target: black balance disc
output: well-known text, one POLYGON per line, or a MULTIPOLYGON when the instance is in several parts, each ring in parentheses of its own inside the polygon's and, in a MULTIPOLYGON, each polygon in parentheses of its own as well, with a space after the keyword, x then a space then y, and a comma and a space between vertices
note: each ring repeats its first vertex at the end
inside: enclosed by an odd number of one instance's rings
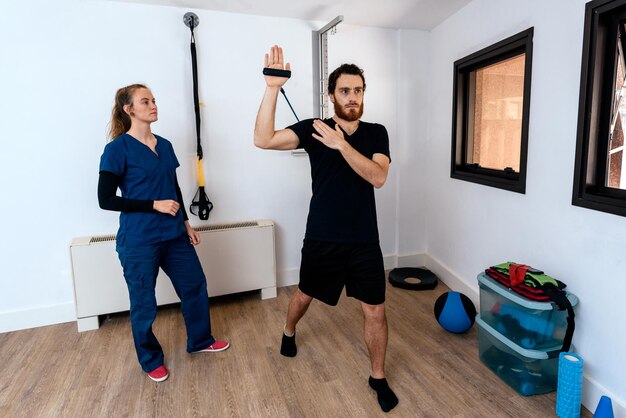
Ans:
POLYGON ((438 283, 438 279, 436 275, 429 270, 424 268, 396 268, 390 271, 388 280, 392 286, 410 290, 430 290, 435 288, 438 283))

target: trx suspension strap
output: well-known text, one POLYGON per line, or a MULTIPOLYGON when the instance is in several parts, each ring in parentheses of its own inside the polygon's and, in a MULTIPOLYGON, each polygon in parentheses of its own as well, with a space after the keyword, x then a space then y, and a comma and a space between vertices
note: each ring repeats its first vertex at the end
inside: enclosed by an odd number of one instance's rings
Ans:
POLYGON ((210 211, 213 209, 213 204, 209 199, 204 188, 204 177, 202 164, 203 154, 201 143, 200 126, 200 105, 198 91, 197 56, 195 45, 194 28, 199 25, 199 19, 197 15, 191 12, 184 14, 184 24, 189 27, 191 32, 191 41, 190 46, 191 52, 193 79, 193 93, 195 116, 195 120, 197 143, 197 171, 199 188, 194 197, 190 206, 190 211, 202 220, 208 220, 210 211))

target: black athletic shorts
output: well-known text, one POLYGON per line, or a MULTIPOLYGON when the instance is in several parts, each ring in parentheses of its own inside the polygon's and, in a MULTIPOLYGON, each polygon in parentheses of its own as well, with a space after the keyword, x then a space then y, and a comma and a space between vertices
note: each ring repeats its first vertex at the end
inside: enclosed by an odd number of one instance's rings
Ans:
POLYGON ((352 244, 330 242, 305 239, 302 250, 299 289, 307 295, 333 306, 337 304, 344 286, 346 287, 346 294, 368 304, 375 305, 384 303, 386 285, 382 253, 378 243, 352 244))

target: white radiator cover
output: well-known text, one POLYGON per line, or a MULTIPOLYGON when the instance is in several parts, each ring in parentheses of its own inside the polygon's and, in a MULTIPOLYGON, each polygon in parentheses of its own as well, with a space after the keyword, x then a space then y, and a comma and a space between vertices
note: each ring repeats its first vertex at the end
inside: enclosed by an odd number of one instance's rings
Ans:
MULTIPOLYGON (((262 299, 276 297, 276 274, 274 232, 274 222, 267 220, 203 226, 195 228, 201 235, 201 243, 195 247, 206 276, 209 296, 216 296, 260 289, 262 299)), ((99 328, 98 315, 130 310, 127 287, 123 275, 123 271, 115 249, 115 235, 75 238, 70 245, 70 249, 78 330, 83 331, 99 328)), ((161 269, 157 279, 156 292, 157 304, 161 305, 180 302, 169 279, 161 269)))

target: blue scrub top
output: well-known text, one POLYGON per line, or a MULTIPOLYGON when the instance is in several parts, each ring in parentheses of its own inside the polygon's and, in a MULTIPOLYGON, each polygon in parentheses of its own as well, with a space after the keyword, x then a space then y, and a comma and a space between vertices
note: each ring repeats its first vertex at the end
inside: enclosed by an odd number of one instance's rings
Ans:
MULTIPOLYGON (((176 157, 171 142, 157 135, 156 154, 147 146, 125 132, 106 145, 100 161, 100 171, 108 171, 122 178, 119 187, 124 198, 146 200, 177 200, 175 184, 175 170, 180 165, 176 157)), ((185 233, 184 218, 180 209, 175 216, 154 211, 150 212, 121 212, 120 217, 120 224, 117 236, 117 246, 126 247, 135 247, 152 244, 176 238, 185 233)))

